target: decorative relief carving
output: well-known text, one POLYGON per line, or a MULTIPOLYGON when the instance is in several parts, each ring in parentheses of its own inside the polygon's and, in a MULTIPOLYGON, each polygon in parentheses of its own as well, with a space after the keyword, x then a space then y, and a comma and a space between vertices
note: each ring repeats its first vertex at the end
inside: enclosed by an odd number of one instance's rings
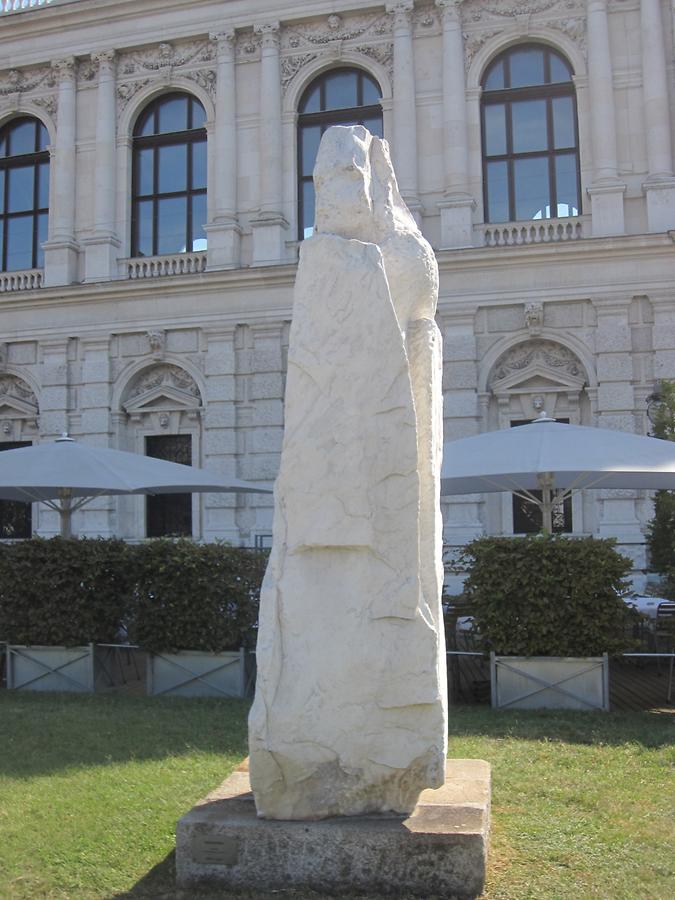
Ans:
POLYGON ((123 110, 128 103, 138 92, 149 84, 150 84, 150 79, 145 79, 143 80, 130 82, 119 84, 116 89, 120 110, 123 110))
POLYGON ((524 309, 525 323, 531 337, 540 334, 543 326, 543 321, 544 311, 542 302, 527 302, 524 309))
POLYGON ((166 342, 166 332, 163 330, 158 330, 154 331, 148 331, 147 334, 150 349, 155 357, 160 357, 164 354, 166 342))
POLYGON ((35 415, 38 411, 38 403, 37 398, 32 390, 25 381, 17 376, 8 374, 0 375, 0 406, 15 406, 18 412, 35 415))
POLYGON ((537 14, 554 9, 557 13, 566 10, 579 10, 583 7, 579 0, 538 0, 524 0, 524 2, 515 2, 515 0, 468 0, 462 4, 466 12, 465 17, 477 22, 482 20, 485 13, 495 17, 506 18, 524 14, 537 14))
POLYGON ((491 386, 505 378, 539 363, 550 369, 578 378, 585 375, 584 368, 577 356, 569 349, 553 341, 541 340, 533 340, 518 345, 505 352, 499 359, 495 366, 490 380, 491 386))
POLYGON ((51 67, 42 66, 33 69, 23 70, 12 69, 0 75, 0 96, 17 93, 25 93, 41 89, 52 88, 57 84, 55 74, 51 67))
POLYGON ((181 368, 174 365, 167 364, 155 366, 142 372, 134 379, 127 393, 127 402, 150 391, 164 387, 176 389, 200 400, 201 396, 197 385, 191 375, 181 368))
POLYGON ((281 63, 281 77, 282 89, 284 93, 288 85, 297 72, 303 67, 318 58, 319 53, 305 53, 305 54, 290 56, 282 58, 281 63))
POLYGON ((295 25, 283 30, 281 37, 282 49, 289 48, 293 49, 306 45, 324 45, 337 39, 344 41, 350 41, 368 35, 378 36, 391 33, 391 22, 388 14, 376 13, 368 16, 353 16, 345 20, 341 16, 333 15, 324 20, 311 23, 295 25))
POLYGON ((57 98, 53 95, 31 98, 31 102, 35 105, 45 110, 45 111, 51 118, 56 123, 58 106, 57 98))
POLYGON ((393 78, 393 43, 377 43, 379 44, 363 45, 357 46, 353 48, 357 52, 365 55, 373 59, 386 69, 390 80, 393 78))
POLYGON ((73 81, 76 79, 77 69, 76 61, 74 57, 68 57, 60 59, 53 60, 51 64, 52 69, 56 72, 58 81, 73 81))
POLYGON ((494 29, 496 30, 483 31, 476 33, 464 33, 463 37, 464 43, 465 67, 468 70, 475 56, 484 44, 503 33, 503 29, 494 29))
POLYGON ((201 70, 186 71, 185 76, 192 80, 205 90, 214 98, 216 94, 217 76, 216 71, 211 69, 201 70))

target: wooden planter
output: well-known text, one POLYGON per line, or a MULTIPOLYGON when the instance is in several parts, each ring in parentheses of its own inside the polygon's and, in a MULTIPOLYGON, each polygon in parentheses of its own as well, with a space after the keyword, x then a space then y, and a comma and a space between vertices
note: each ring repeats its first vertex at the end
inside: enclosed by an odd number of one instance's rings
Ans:
POLYGON ((94 691, 95 672, 94 667, 94 644, 76 647, 8 645, 6 651, 7 686, 9 689, 30 691, 61 691, 81 693, 90 693, 94 691))
POLYGON ((147 695, 168 695, 188 697, 201 696, 244 697, 246 690, 246 653, 243 648, 238 651, 217 653, 187 650, 174 653, 149 653, 147 659, 147 695))
POLYGON ((609 711, 609 682, 607 653, 601 657, 579 658, 537 657, 509 657, 497 656, 493 653, 491 657, 491 692, 493 708, 539 709, 541 708, 609 711))

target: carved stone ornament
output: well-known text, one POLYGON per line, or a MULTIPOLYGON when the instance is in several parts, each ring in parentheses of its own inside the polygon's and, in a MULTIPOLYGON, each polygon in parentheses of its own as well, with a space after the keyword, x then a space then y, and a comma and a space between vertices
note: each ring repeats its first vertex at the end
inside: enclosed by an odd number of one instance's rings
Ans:
POLYGON ((542 302, 534 301, 525 304, 524 312, 525 316, 525 324, 531 336, 535 336, 540 334, 543 326, 543 321, 544 311, 542 302))
POLYGON ((39 413, 38 401, 34 393, 25 381, 16 375, 2 374, 0 378, 0 415, 7 416, 8 414, 15 418, 34 418, 39 413))
POLYGON ((154 331, 148 331, 147 334, 151 352, 156 355, 161 355, 164 353, 166 344, 166 332, 163 330, 158 330, 154 331))
POLYGON ((294 49, 309 45, 321 46, 336 40, 351 41, 366 35, 371 36, 391 34, 391 17, 381 12, 377 12, 372 14, 346 17, 332 15, 323 20, 295 25, 284 29, 281 36, 282 49, 290 48, 294 49))
POLYGON ((524 2, 517 2, 517 0, 465 0, 463 6, 469 19, 480 22, 486 15, 501 18, 512 18, 516 16, 525 14, 534 15, 552 10, 556 13, 562 13, 569 10, 578 10, 583 8, 582 0, 533 0, 524 0, 524 2))
POLYGON ((0 73, 0 96, 36 91, 54 87, 56 83, 55 74, 51 66, 41 66, 32 69, 20 70, 12 69, 4 73, 0 73))
POLYGON ((192 376, 183 369, 175 365, 167 364, 153 367, 149 370, 145 370, 138 375, 127 395, 129 399, 157 387, 164 385, 174 387, 195 397, 200 397, 199 389, 192 376))
POLYGON ((56 73, 59 81, 75 80, 76 76, 76 61, 74 57, 69 57, 61 59, 53 60, 51 64, 52 68, 56 73))
POLYGON ((505 352, 499 359, 494 368, 490 381, 491 388, 497 383, 517 373, 524 373, 528 369, 537 365, 564 375, 571 376, 576 379, 584 378, 585 374, 584 366, 575 354, 567 348, 553 341, 541 340, 532 340, 518 345, 505 352))
MULTIPOLYGON (((144 51, 130 51, 119 54, 117 69, 118 79, 117 94, 119 111, 123 110, 133 96, 150 83, 147 73, 154 73, 169 80, 173 72, 179 70, 182 76, 193 80, 212 95, 215 94, 216 75, 212 68, 205 65, 217 59, 217 47, 213 39, 175 43, 163 42, 144 51)), ((221 34, 212 37, 220 38, 221 34)))

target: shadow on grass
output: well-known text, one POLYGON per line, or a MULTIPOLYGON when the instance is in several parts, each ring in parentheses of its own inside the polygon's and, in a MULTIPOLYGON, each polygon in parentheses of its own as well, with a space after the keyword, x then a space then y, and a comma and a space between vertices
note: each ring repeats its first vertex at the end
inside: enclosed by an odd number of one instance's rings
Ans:
POLYGON ((451 738, 484 737, 491 739, 513 739, 539 741, 552 741, 570 744, 620 745, 631 743, 654 749, 672 744, 675 739, 675 717, 647 712, 610 712, 591 711, 585 712, 557 710, 494 710, 486 706, 450 707, 449 716, 449 734, 451 738))
POLYGON ((50 693, 24 693, 2 690, 0 694, 0 720, 3 724, 3 751, 0 755, 0 773, 18 778, 55 773, 66 769, 165 758, 195 751, 244 757, 247 751, 247 716, 250 702, 244 700, 212 698, 172 698, 50 693))

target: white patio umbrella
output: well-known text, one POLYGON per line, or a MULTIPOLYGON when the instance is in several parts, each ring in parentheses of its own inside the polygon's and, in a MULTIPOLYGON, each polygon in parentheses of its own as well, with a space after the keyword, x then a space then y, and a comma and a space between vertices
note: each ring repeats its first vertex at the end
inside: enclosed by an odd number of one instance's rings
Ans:
POLYGON ((62 537, 70 537, 72 513, 98 496, 106 495, 190 493, 195 492, 235 492, 272 493, 272 485, 256 484, 222 476, 207 470, 128 452, 85 445, 65 435, 56 440, 0 453, 0 499, 29 502, 39 501, 60 513, 62 537))
POLYGON ((510 491, 541 508, 544 530, 551 532, 553 504, 558 504, 575 491, 592 488, 621 489, 675 489, 675 442, 613 430, 560 423, 542 413, 538 419, 528 425, 490 432, 446 443, 444 447, 441 494, 448 495, 502 491, 510 491), (542 500, 532 494, 535 489, 542 492, 542 500))

